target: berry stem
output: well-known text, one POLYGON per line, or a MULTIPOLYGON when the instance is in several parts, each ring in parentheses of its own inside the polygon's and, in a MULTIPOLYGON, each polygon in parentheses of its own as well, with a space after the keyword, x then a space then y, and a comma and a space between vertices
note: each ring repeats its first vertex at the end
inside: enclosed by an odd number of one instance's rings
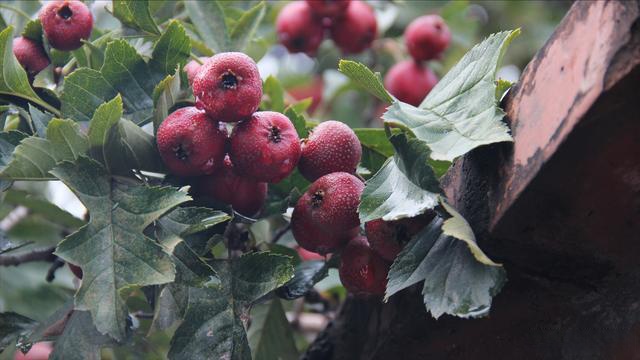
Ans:
POLYGON ((203 65, 204 63, 199 57, 192 52, 190 54, 190 58, 198 63, 198 64, 203 65))

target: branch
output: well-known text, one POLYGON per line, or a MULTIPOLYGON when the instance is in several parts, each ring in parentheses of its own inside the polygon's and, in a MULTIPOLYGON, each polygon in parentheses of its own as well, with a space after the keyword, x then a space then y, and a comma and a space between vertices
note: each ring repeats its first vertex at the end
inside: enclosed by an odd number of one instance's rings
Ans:
POLYGON ((48 248, 35 250, 31 252, 23 254, 17 255, 8 255, 0 256, 0 266, 17 266, 24 263, 39 261, 53 262, 58 258, 52 253, 55 251, 55 247, 50 247, 48 248))
POLYGON ((271 242, 273 244, 277 243, 291 228, 290 222, 289 224, 288 224, 284 227, 280 229, 275 233, 271 242))

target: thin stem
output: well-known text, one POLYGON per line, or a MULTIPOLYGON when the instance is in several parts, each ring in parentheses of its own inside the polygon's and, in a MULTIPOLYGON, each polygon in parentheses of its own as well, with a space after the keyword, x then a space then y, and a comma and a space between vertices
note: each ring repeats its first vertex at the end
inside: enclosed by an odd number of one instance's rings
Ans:
POLYGON ((23 17, 27 20, 30 21, 31 19, 31 17, 26 13, 22 10, 9 5, 0 3, 0 8, 4 8, 8 10, 12 11, 23 17))
POLYGON ((289 224, 277 231, 274 235, 271 243, 274 244, 278 242, 291 228, 290 222, 289 224))
POLYGON ((74 57, 72 57, 70 61, 66 64, 64 66, 61 71, 61 75, 64 77, 68 75, 76 64, 77 63, 77 59, 74 57))
POLYGON ((201 65, 205 64, 204 63, 201 59, 192 52, 191 51, 190 56, 194 61, 195 61, 201 65))
POLYGON ((35 250, 31 252, 19 255, 8 255, 0 256, 0 266, 17 266, 24 263, 40 261, 53 262, 58 258, 52 253, 55 251, 55 247, 50 247, 48 248, 35 250))

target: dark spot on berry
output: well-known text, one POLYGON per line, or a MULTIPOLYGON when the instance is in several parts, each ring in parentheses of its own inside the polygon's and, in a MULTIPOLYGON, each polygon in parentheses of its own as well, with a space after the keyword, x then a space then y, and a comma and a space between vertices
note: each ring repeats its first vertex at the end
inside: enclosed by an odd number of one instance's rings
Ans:
POLYGON ((72 17, 73 13, 71 9, 70 9, 68 5, 64 5, 58 10, 57 14, 61 17, 66 20, 72 17))
POLYGON ((275 126, 272 126, 269 133, 268 138, 271 142, 277 143, 281 141, 282 140, 281 136, 281 132, 279 128, 275 126))
POLYGON ((292 39, 291 43, 291 47, 296 50, 303 50, 305 45, 305 38, 303 37, 296 37, 292 39))
POLYGON ((313 194, 312 197, 311 205, 316 208, 320 206, 322 203, 324 196, 324 191, 320 190, 319 190, 313 194))
POLYGON ((440 23, 436 23, 435 26, 434 26, 437 31, 441 31, 442 29, 442 24, 440 23))
POLYGON ((221 77, 221 87, 224 89, 236 89, 238 84, 238 77, 230 70, 228 70, 228 71, 222 74, 221 77))
POLYGON ((176 157, 180 160, 185 161, 187 160, 189 156, 189 152, 187 147, 182 144, 180 144, 172 149, 176 157))

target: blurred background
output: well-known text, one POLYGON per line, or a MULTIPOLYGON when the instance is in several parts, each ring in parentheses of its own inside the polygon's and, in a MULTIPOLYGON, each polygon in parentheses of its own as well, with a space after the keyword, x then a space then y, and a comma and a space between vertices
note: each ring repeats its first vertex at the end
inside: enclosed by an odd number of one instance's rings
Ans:
MULTIPOLYGON (((355 56, 343 56, 330 40, 325 39, 315 59, 303 54, 289 54, 285 48, 277 43, 273 25, 279 11, 287 3, 283 1, 269 1, 268 17, 259 30, 260 38, 252 48, 256 52, 249 54, 257 60, 263 79, 273 74, 284 85, 291 102, 311 98, 312 103, 307 112, 310 119, 316 121, 336 119, 355 127, 380 127, 384 106, 367 93, 363 92, 336 70, 340 58, 350 58, 361 62, 384 75, 393 64, 408 58, 402 37, 405 27, 418 16, 432 13, 441 14, 452 32, 452 43, 441 60, 428 62, 429 66, 440 78, 457 62, 464 53, 486 36, 496 31, 522 28, 522 34, 511 44, 497 77, 515 82, 532 57, 544 44, 571 4, 569 1, 368 1, 376 10, 379 34, 371 49, 355 56)), ((23 206, 26 201, 48 200, 81 220, 86 210, 62 183, 57 182, 45 183, 14 183, 9 191, 3 194, 0 206, 0 250, 24 244, 20 252, 56 245, 66 234, 66 227, 51 219, 57 216, 56 209, 45 206, 23 206)), ((72 298, 77 281, 66 266, 58 270, 52 283, 44 280, 51 263, 33 262, 15 267, 0 266, 0 312, 14 311, 41 321, 72 298)), ((338 279, 337 272, 331 271, 329 277, 318 284, 315 291, 303 301, 283 302, 287 316, 292 324, 296 335, 298 350, 302 350, 326 324, 346 295, 338 279)), ((4 23, 16 26, 18 33, 28 17, 34 18, 42 3, 37 1, 4 1, 0 1, 0 14, 4 23)), ((96 27, 104 30, 121 26, 109 13, 110 1, 91 1, 96 27)), ((170 1, 152 1, 157 17, 166 19, 180 15, 170 1)), ((252 230, 252 236, 270 238, 271 224, 258 222, 252 230)), ((295 241, 286 234, 279 244, 292 249, 295 241)), ((235 7, 248 8, 256 2, 236 0, 235 7)), ((151 48, 142 41, 135 45, 142 55, 151 48)), ((312 256, 293 252, 296 258, 312 256)), ((162 339, 156 339, 158 347, 163 347, 162 339)))

